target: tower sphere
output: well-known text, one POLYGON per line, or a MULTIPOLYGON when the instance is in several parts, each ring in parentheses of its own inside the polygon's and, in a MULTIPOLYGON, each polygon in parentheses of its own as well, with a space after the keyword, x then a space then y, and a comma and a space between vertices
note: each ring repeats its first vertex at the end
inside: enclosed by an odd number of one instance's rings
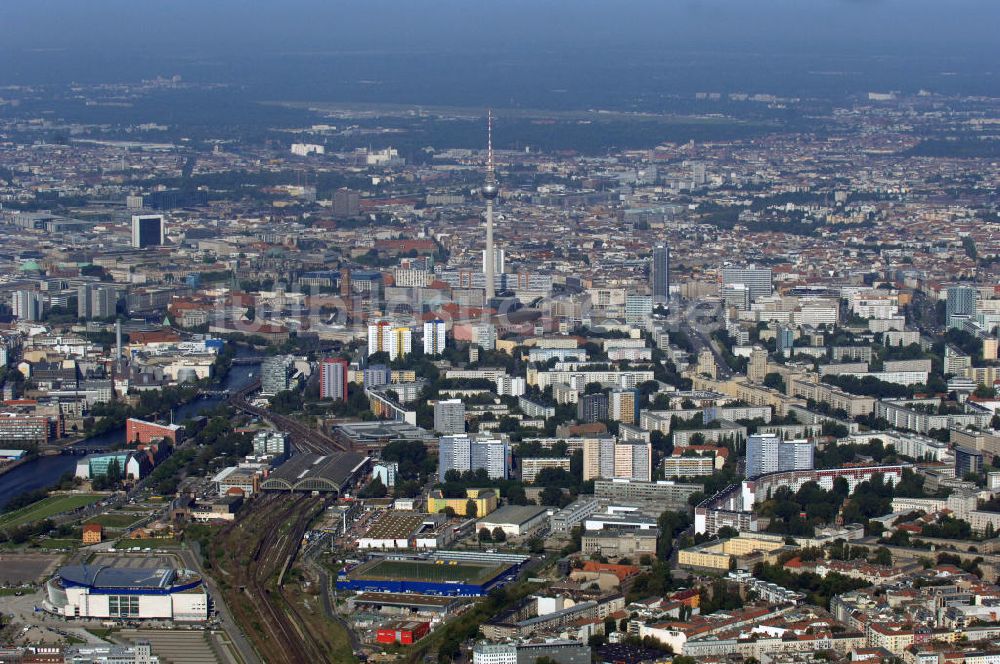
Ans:
POLYGON ((499 194, 499 188, 496 182, 487 182, 480 188, 480 194, 484 199, 493 200, 497 198, 499 194))

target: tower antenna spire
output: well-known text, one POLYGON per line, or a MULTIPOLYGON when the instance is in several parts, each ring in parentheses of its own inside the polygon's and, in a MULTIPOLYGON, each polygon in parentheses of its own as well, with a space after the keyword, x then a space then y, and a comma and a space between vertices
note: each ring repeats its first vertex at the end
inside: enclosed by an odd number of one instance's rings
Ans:
POLYGON ((489 179, 493 180, 495 175, 494 158, 492 142, 492 132, 493 122, 492 109, 488 109, 488 143, 487 166, 487 174, 489 179))

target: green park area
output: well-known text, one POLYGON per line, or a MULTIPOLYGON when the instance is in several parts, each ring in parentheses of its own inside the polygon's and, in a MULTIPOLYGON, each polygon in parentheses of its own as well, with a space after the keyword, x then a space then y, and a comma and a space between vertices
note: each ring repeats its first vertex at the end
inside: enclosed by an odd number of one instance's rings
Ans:
POLYGON ((13 528, 43 520, 59 514, 67 512, 96 503, 103 497, 99 494, 73 494, 71 495, 62 495, 50 496, 12 512, 0 516, 0 529, 13 528))

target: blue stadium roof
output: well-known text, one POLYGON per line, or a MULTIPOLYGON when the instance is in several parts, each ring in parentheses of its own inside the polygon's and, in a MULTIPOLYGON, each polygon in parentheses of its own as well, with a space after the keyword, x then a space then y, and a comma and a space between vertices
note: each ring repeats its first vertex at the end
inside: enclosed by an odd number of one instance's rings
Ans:
POLYGON ((64 584, 97 588, 130 588, 153 589, 168 589, 173 585, 176 577, 176 571, 168 568, 122 568, 103 566, 66 566, 61 568, 58 573, 64 584))

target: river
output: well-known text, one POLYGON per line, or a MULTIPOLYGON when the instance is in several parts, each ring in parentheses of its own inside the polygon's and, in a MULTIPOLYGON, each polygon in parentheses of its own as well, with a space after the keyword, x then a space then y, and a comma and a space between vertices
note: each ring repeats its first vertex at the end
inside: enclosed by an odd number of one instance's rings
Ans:
MULTIPOLYGON (((0 510, 14 497, 27 491, 48 488, 56 484, 63 473, 75 471, 76 462, 83 457, 72 455, 41 456, 0 476, 0 510)), ((223 401, 223 397, 202 397, 176 408, 174 412, 174 421, 179 422, 211 409, 223 401)), ((222 384, 224 388, 233 390, 238 389, 253 380, 252 374, 259 377, 260 365, 233 365, 222 384)), ((122 444, 125 438, 124 427, 80 441, 77 445, 90 449, 106 448, 122 444)), ((250 354, 241 347, 238 354, 250 354)))

